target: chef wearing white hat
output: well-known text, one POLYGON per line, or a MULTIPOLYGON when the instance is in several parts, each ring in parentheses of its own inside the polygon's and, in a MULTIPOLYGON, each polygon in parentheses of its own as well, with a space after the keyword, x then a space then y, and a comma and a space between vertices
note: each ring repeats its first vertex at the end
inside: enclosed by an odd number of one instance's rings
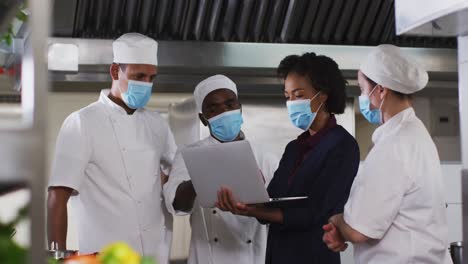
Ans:
POLYGON ((78 217, 79 252, 84 254, 97 252, 110 243, 118 241, 126 242, 142 255, 153 256, 161 264, 168 263, 169 250, 171 242, 171 223, 166 223, 162 196, 163 172, 168 171, 176 151, 174 139, 166 121, 157 113, 144 108, 150 98, 154 79, 157 73, 157 42, 150 38, 136 33, 127 33, 113 42, 113 50, 114 60, 110 68, 112 86, 110 90, 103 90, 98 101, 73 113, 65 120, 58 136, 48 195, 48 242, 58 242, 58 248, 66 249, 67 225, 67 204, 71 196, 72 208, 78 217))
POLYGON ((363 163, 355 179, 343 214, 332 217, 329 225, 325 226, 324 242, 334 251, 340 251, 346 249, 345 241, 351 241, 354 246, 355 264, 416 263, 434 264, 451 263, 447 249, 448 245, 448 232, 446 217, 443 182, 437 149, 430 135, 424 125, 416 115, 411 105, 411 95, 423 89, 428 81, 428 73, 414 62, 397 47, 390 45, 381 45, 374 49, 364 61, 358 73, 358 81, 362 92, 359 99, 361 112, 369 122, 381 125, 372 136, 374 146, 363 163))
MULTIPOLYGON (((253 218, 235 215, 229 212, 224 212, 216 208, 201 208, 196 199, 196 194, 192 184, 182 156, 179 152, 175 159, 168 181, 164 186, 164 192, 166 205, 169 211, 176 215, 182 215, 191 214, 191 220, 192 234, 188 264, 215 264, 219 263, 226 264, 256 264, 265 262, 265 256, 267 232, 266 227, 253 218)), ((189 146, 205 146, 245 139, 241 130, 241 126, 243 122, 240 104, 237 95, 237 89, 235 83, 224 75, 215 75, 200 82, 195 88, 194 95, 201 122, 210 129, 210 136, 189 146)), ((265 178, 267 185, 278 165, 278 159, 261 151, 256 145, 252 143, 252 148, 256 157, 258 165, 265 178)))

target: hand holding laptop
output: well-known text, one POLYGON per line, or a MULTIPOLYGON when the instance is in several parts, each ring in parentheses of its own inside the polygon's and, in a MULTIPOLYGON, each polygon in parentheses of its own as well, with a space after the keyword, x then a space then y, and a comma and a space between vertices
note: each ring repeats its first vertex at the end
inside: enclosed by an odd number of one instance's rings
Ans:
POLYGON ((254 155, 250 145, 246 139, 241 141, 205 146, 191 147, 181 150, 182 155, 196 192, 198 201, 202 207, 214 207, 218 199, 218 191, 223 187, 229 188, 231 192, 231 197, 236 198, 236 200, 246 204, 250 204, 274 206, 284 207, 294 203, 293 200, 298 200, 305 201, 308 197, 298 197, 270 198, 264 184, 264 177, 259 169, 254 155))
POLYGON ((265 221, 271 223, 277 223, 279 224, 283 223, 283 214, 281 209, 277 208, 259 207, 238 202, 234 198, 232 191, 228 188, 222 187, 218 192, 218 200, 215 205, 220 209, 224 211, 228 211, 234 214, 252 217, 254 217, 262 221, 265 221))
POLYGON ((225 187, 221 187, 217 194, 218 194, 218 200, 215 204, 215 206, 224 211, 229 211, 235 214, 240 215, 250 216, 252 215, 248 213, 253 209, 251 208, 245 204, 237 201, 229 188, 225 187))

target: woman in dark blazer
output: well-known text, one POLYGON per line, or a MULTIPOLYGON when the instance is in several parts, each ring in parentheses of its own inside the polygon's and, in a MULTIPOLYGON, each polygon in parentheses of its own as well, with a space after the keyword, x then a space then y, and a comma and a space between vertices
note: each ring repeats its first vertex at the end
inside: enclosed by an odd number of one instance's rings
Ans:
POLYGON ((229 189, 223 188, 218 192, 218 207, 223 210, 230 211, 236 214, 255 217, 261 222, 269 225, 266 259, 267 264, 305 263, 322 264, 340 264, 340 255, 329 250, 322 240, 323 232, 322 226, 326 224, 331 216, 342 212, 348 197, 351 186, 358 169, 360 157, 357 142, 345 129, 336 123, 335 114, 343 114, 346 103, 346 83, 336 63, 331 58, 310 53, 301 56, 291 55, 282 60, 278 69, 278 75, 284 79, 284 93, 290 118, 294 125, 305 131, 287 145, 277 170, 268 187, 270 197, 285 197, 308 196, 308 200, 299 207, 267 208, 250 207, 235 201, 235 196, 229 189))

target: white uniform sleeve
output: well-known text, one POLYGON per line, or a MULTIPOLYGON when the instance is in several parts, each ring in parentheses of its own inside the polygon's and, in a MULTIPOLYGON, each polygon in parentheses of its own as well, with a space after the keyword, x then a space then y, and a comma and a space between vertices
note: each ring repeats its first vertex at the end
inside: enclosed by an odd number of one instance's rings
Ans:
POLYGON ((177 152, 170 172, 168 182, 164 184, 163 189, 166 206, 169 212, 176 215, 185 215, 191 212, 176 211, 173 207, 173 203, 176 193, 177 188, 182 182, 191 180, 189 174, 182 156, 180 152, 177 152))
POLYGON ((280 159, 278 157, 271 153, 264 150, 261 145, 256 144, 251 142, 249 142, 251 145, 252 151, 253 151, 259 167, 265 180, 265 186, 269 186, 268 185, 273 177, 273 176, 277 169, 278 168, 280 159))
POLYGON ((161 163, 161 167, 162 171, 166 174, 169 174, 175 155, 177 148, 172 132, 168 125, 166 125, 166 130, 167 128, 166 135, 166 140, 164 143, 164 149, 162 153, 161 163))
POLYGON ((354 229, 367 236, 374 239, 381 239, 391 225, 398 213, 404 196, 410 185, 410 179, 405 167, 406 161, 401 160, 397 150, 394 145, 382 143, 384 145, 376 145, 369 154, 366 160, 362 165, 353 183, 348 201, 345 206, 344 213, 344 221, 354 229))
POLYGON ((264 153, 262 164, 260 164, 263 175, 265 179, 265 186, 269 186, 268 185, 273 177, 273 176, 277 169, 279 164, 279 158, 274 155, 270 153, 264 153))
POLYGON ((56 144, 55 158, 54 159, 51 172, 51 176, 48 187, 54 187, 59 186, 68 187, 79 193, 85 176, 85 169, 90 159, 91 153, 90 140, 87 132, 86 125, 79 113, 75 112, 70 115, 64 122, 59 133, 56 144))

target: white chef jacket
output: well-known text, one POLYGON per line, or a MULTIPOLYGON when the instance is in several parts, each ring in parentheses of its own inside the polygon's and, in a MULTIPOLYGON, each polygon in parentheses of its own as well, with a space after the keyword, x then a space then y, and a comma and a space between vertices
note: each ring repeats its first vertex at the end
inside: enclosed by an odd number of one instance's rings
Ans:
POLYGON ((118 241, 124 241, 141 254, 155 257, 160 264, 167 264, 172 236, 172 223, 165 223, 172 220, 163 204, 160 169, 168 170, 176 151, 176 146, 171 132, 165 120, 158 113, 143 109, 139 109, 129 116, 126 111, 108 98, 109 90, 103 90, 98 101, 70 115, 64 122, 57 139, 56 150, 49 186, 65 186, 73 189, 76 196, 72 197, 72 208, 78 217, 78 229, 79 249, 81 253, 91 253, 100 251, 107 244, 118 241))
MULTIPOLYGON (((235 215, 229 212, 224 212, 216 208, 202 208, 196 198, 190 219, 192 231, 188 264, 256 264, 265 262, 267 231, 267 227, 261 224, 254 218, 235 215)), ((183 215, 187 212, 175 211, 172 205, 177 188, 182 182, 190 180, 182 155, 178 152, 175 157, 173 166, 168 181, 164 186, 164 193, 166 205, 169 211, 176 215, 183 215)), ((257 160, 258 165, 264 176, 267 184, 268 184, 279 164, 279 159, 272 155, 266 153, 256 146, 252 144, 252 149, 257 160)), ((218 144, 222 144, 211 136, 190 146, 204 146, 218 144)))
POLYGON ((448 229, 446 221, 446 214, 443 182, 438 152, 428 132, 421 121, 416 116, 413 108, 409 108, 394 116, 375 131, 373 137, 374 146, 368 155, 357 175, 352 186, 349 199, 344 209, 344 219, 346 223, 359 232, 373 239, 365 243, 354 245, 354 255, 356 264, 414 263, 435 264, 452 263, 448 251, 448 229))

